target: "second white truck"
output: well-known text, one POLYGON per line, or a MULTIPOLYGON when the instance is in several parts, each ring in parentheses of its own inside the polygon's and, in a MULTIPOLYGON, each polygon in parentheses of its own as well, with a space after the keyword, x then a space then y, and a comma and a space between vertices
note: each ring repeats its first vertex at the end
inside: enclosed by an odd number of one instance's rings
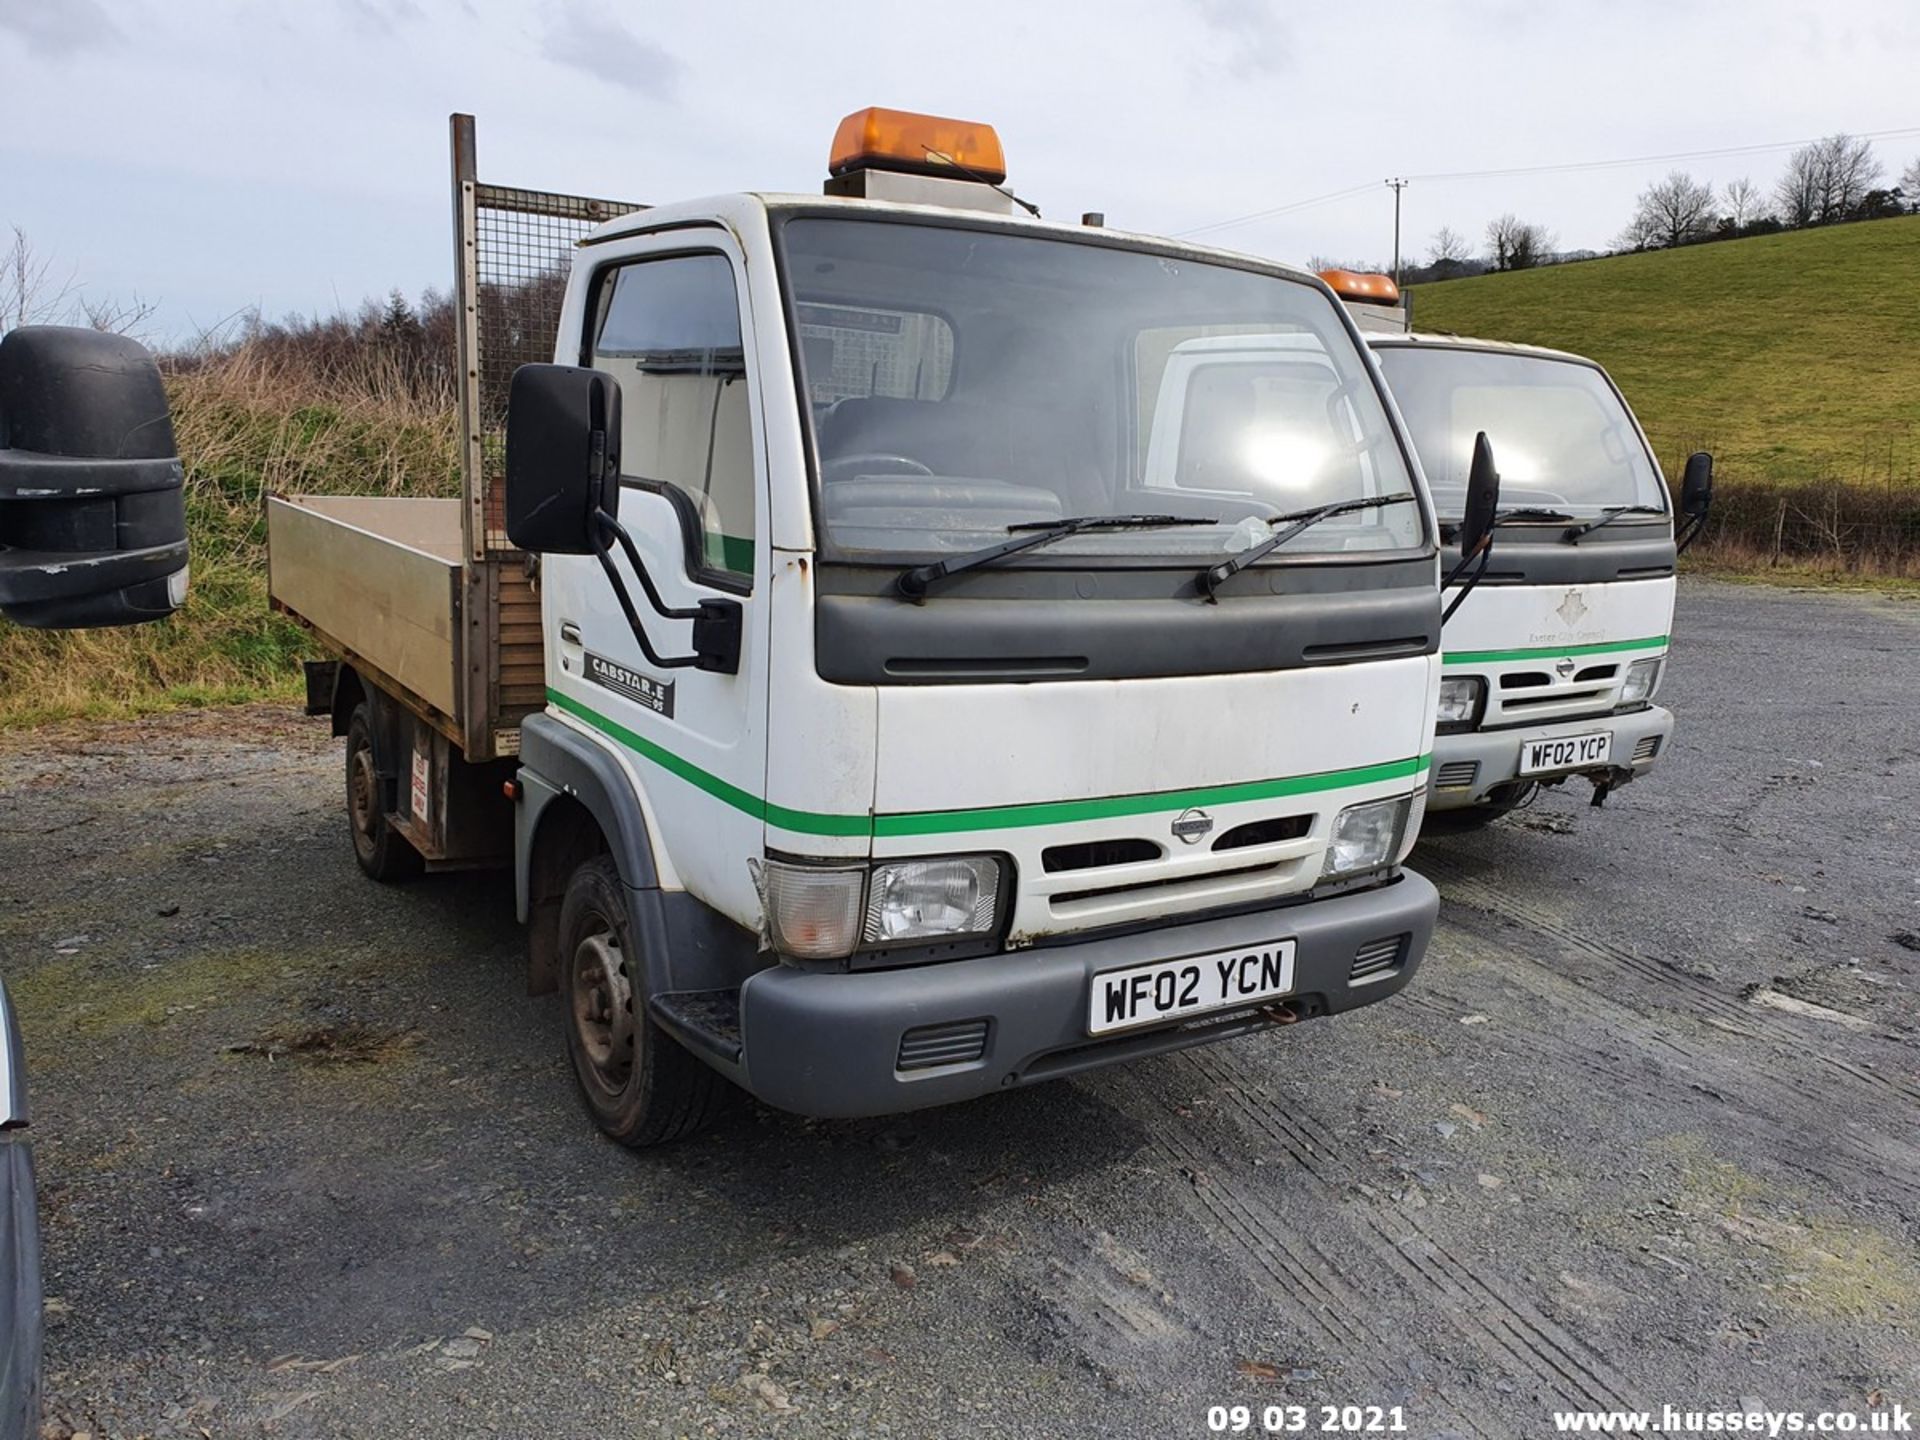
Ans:
POLYGON ((1621 393, 1598 363, 1563 351, 1407 332, 1368 336, 1417 447, 1440 514, 1449 568, 1474 585, 1446 620, 1428 825, 1436 829, 1480 826, 1521 804, 1540 786, 1585 779, 1595 805, 1656 764, 1674 733, 1673 713, 1655 703, 1665 671, 1674 612, 1676 554, 1705 515, 1711 488, 1711 456, 1696 453, 1688 463, 1678 508, 1690 527, 1676 537, 1674 508, 1654 452, 1621 393), (1502 478, 1496 544, 1477 566, 1458 541, 1475 438, 1487 435, 1502 478))

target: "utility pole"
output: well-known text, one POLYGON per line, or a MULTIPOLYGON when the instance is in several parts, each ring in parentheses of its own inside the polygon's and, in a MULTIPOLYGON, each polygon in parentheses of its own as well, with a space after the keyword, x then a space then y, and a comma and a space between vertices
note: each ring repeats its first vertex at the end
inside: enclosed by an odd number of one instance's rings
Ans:
POLYGON ((1388 178, 1383 183, 1394 190, 1394 205, 1393 278, 1397 288, 1401 278, 1401 192, 1409 182, 1404 178, 1388 178))

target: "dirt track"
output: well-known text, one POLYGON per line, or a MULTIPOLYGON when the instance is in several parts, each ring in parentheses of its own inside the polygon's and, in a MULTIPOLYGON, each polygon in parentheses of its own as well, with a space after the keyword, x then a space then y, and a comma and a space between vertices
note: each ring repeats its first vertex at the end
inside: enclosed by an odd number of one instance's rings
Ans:
POLYGON ((1402 1404, 1411 1435, 1549 1434, 1552 1409, 1676 1405, 1854 1410, 1920 1398, 1920 605, 1689 584, 1665 693, 1683 728, 1666 766, 1598 811, 1555 794, 1486 834, 1424 844, 1416 858, 1447 900, 1433 954, 1407 994, 1352 1016, 890 1123, 812 1124, 751 1107, 699 1142, 641 1157, 600 1142, 573 1099, 552 1004, 525 999, 509 889, 488 877, 380 889, 354 871, 339 812, 337 743, 296 715, 262 710, 12 738, 0 745, 0 955, 30 1047, 47 1247, 54 1433, 381 1436, 412 1434, 1204 1435, 1209 1402, 1402 1404))

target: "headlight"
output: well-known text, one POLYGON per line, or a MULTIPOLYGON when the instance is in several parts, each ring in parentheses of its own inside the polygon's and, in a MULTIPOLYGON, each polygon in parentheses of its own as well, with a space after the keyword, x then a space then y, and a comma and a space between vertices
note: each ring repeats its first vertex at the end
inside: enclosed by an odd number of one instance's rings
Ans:
POLYGON ((859 938, 863 898, 867 876, 865 868, 833 868, 802 866, 769 860, 756 867, 755 877, 761 893, 769 940, 776 951, 802 959, 836 959, 852 954, 859 938))
POLYGON ((868 945, 889 945, 911 941, 946 939, 992 932, 998 915, 999 861, 986 855, 877 863, 873 868, 865 911, 863 942, 868 945))
POLYGON ((1351 806, 1339 812, 1334 822, 1321 876, 1323 880, 1339 878, 1383 867, 1393 861, 1405 828, 1412 796, 1403 796, 1351 806))
POLYGON ((1444 678, 1440 686, 1436 720, 1439 726, 1471 726, 1478 717, 1485 688, 1485 680, 1479 677, 1444 678))
POLYGON ((1642 703, 1650 699, 1657 689, 1663 664, 1663 656, 1634 661, 1628 668, 1620 694, 1620 704, 1642 703))

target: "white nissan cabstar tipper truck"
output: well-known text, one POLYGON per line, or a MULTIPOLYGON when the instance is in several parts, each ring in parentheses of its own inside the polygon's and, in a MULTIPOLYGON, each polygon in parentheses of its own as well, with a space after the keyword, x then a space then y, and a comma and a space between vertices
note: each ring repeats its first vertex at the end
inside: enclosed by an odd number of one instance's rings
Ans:
POLYGON ((1676 537, 1674 510, 1656 455, 1620 392, 1600 365, 1581 356, 1540 348, 1410 332, 1369 336, 1432 485, 1449 567, 1464 568, 1474 587, 1444 621, 1442 680, 1427 824, 1432 828, 1472 828, 1524 803, 1537 787, 1580 777, 1591 783, 1592 804, 1653 767, 1672 737, 1675 717, 1654 702, 1664 674, 1674 611, 1676 556, 1702 524, 1710 501, 1712 461, 1704 452, 1689 458, 1678 506, 1688 526, 1676 537), (1485 433, 1498 463, 1504 509, 1495 516, 1499 544, 1475 567, 1452 534, 1462 519, 1475 437, 1485 433))
POLYGON ((1329 288, 1306 272, 1228 253, 1018 213, 989 127, 872 109, 841 124, 824 195, 733 195, 646 209, 478 183, 470 119, 455 117, 455 207, 468 439, 461 501, 274 497, 269 504, 271 592, 332 657, 309 667, 309 705, 347 738, 347 798, 357 858, 371 875, 509 861, 529 939, 532 988, 565 996, 567 1045, 586 1106, 610 1136, 639 1146, 690 1132, 733 1083, 781 1108, 824 1117, 905 1111, 1345 1010, 1392 995, 1415 971, 1437 914, 1434 887, 1400 866, 1420 827, 1439 674, 1438 541, 1418 464, 1359 334, 1329 288), (1181 372, 1182 453, 1149 467, 1172 355, 1197 338, 1285 335, 1318 398, 1291 408, 1181 372), (513 271, 546 235, 546 261, 513 271))

